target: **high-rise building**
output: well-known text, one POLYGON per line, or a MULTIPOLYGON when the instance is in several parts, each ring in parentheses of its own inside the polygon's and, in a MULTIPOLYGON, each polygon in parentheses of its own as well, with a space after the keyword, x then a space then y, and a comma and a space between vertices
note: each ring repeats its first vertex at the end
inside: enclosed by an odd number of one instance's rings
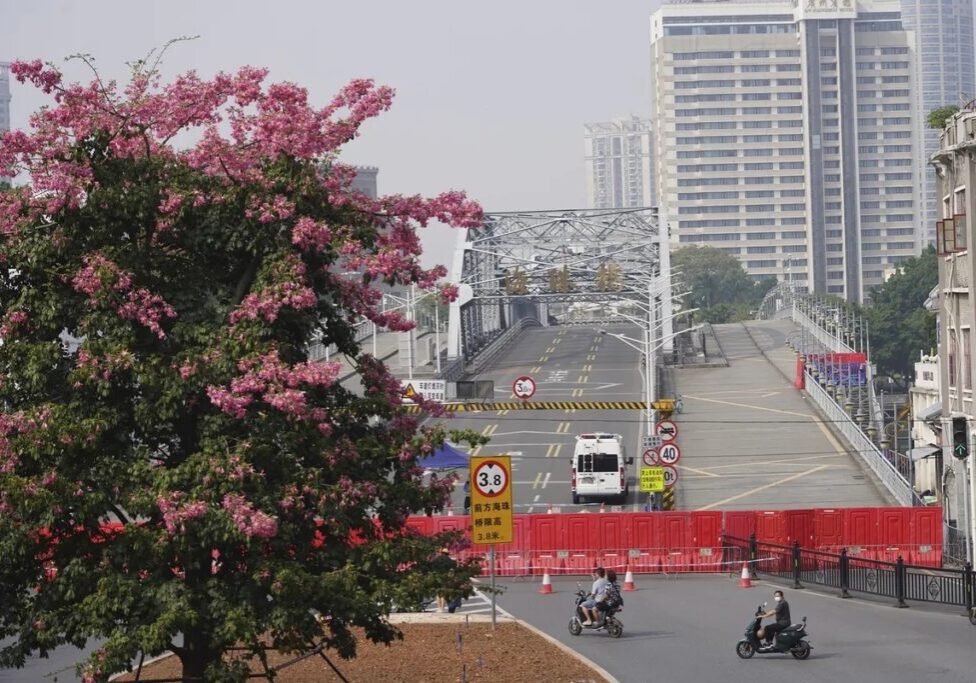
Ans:
POLYGON ((665 5, 652 16, 652 118, 659 203, 671 219, 673 242, 716 246, 737 256, 751 276, 791 279, 800 289, 834 294, 855 301, 864 301, 871 287, 882 283, 886 266, 919 253, 923 240, 920 228, 922 155, 915 89, 914 35, 904 29, 896 0, 774 0, 770 2, 705 2, 665 5))
POLYGON ((635 117, 618 119, 608 122, 584 124, 584 150, 587 208, 618 208, 647 207, 656 205, 655 188, 652 177, 653 169, 650 121, 635 117))
MULTIPOLYGON (((956 105, 961 107, 976 97, 976 62, 974 58, 973 0, 900 0, 905 27, 915 32, 920 86, 917 90, 919 114, 923 122, 929 111, 945 106, 956 105)), ((935 197, 935 177, 932 172, 923 173, 925 198, 927 208, 924 225, 926 242, 934 241, 934 227, 937 216, 938 201, 935 197)), ((924 127, 924 156, 929 159, 939 148, 939 136, 941 131, 924 127)))
POLYGON ((6 62, 0 62, 0 131, 6 131, 10 129, 10 111, 9 107, 11 98, 10 90, 9 71, 10 64, 6 62))

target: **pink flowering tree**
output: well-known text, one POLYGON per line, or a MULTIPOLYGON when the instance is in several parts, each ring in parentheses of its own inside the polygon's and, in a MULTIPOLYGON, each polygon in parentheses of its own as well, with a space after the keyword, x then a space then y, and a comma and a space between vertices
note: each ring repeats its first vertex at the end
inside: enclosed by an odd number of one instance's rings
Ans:
MULTIPOLYGON (((378 309, 381 283, 437 288, 445 269, 420 267, 418 229, 435 220, 455 226, 478 225, 482 210, 458 191, 431 198, 398 196, 370 199, 349 189, 354 170, 337 162, 340 147, 357 136, 361 123, 389 108, 394 93, 367 80, 352 81, 323 109, 310 105, 305 89, 290 83, 266 84, 266 71, 250 67, 205 79, 191 72, 165 84, 153 69, 137 65, 129 83, 66 84, 57 70, 38 61, 13 63, 11 74, 51 95, 53 104, 32 116, 30 130, 8 132, 0 145, 0 172, 31 180, 0 194, 0 578, 5 593, 0 603, 0 665, 17 667, 28 655, 93 639, 100 647, 84 665, 85 679, 99 682, 139 658, 173 650, 182 661, 187 680, 242 680, 243 669, 222 659, 228 648, 241 644, 259 654, 263 643, 294 652, 321 638, 345 657, 356 651, 351 627, 362 627, 369 639, 388 642, 398 635, 385 619, 391 608, 443 590, 446 569, 432 559, 438 546, 460 542, 456 536, 424 537, 408 532, 406 521, 411 512, 444 505, 447 486, 424 486, 416 461, 446 438, 444 426, 422 426, 401 408, 398 384, 381 362, 360 350, 352 326, 363 318, 397 331, 410 323, 378 309), (338 384, 339 363, 310 361, 309 341, 317 337, 356 360, 364 391, 352 393, 338 384)), ((468 593, 475 565, 460 562, 451 572, 452 591, 468 593)))

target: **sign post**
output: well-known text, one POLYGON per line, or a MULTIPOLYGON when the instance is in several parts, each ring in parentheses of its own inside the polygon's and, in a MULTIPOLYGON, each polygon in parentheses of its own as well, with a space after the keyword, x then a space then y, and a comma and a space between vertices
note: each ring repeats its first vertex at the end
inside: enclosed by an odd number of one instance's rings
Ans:
POLYGON ((495 560, 495 543, 511 543, 513 535, 513 514, 511 460, 509 454, 498 456, 475 456, 470 459, 471 485, 471 507, 472 543, 480 545, 489 545, 489 552, 492 617, 492 629, 496 627, 495 560))

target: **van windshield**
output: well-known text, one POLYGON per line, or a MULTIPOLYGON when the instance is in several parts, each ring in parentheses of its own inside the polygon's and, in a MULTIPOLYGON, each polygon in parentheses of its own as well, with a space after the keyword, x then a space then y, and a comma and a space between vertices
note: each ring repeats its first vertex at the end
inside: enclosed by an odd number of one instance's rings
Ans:
POLYGON ((581 472, 616 472, 618 469, 618 458, 617 454, 597 453, 592 454, 582 454, 578 456, 577 470, 581 472))

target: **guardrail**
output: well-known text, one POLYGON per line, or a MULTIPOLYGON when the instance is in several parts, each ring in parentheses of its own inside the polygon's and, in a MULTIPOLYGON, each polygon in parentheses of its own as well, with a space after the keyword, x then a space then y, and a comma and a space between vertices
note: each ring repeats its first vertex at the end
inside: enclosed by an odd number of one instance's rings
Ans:
POLYGON ((969 614, 974 607, 974 574, 970 563, 962 569, 940 569, 906 564, 903 557, 899 555, 894 562, 853 556, 843 547, 838 554, 803 548, 797 543, 790 546, 757 541, 755 537, 745 538, 723 535, 724 556, 727 561, 748 563, 756 573, 765 573, 793 583, 793 588, 803 588, 805 584, 815 584, 839 589, 841 596, 847 598, 853 592, 894 599, 897 607, 908 607, 907 601, 925 602, 964 607, 969 614))
POLYGON ((806 376, 805 388, 807 393, 820 408, 834 427, 838 429, 860 458, 878 477, 895 499, 898 504, 904 506, 914 506, 923 504, 920 498, 910 484, 856 423, 829 395, 808 372, 806 376))
POLYGON ((512 341, 529 325, 542 326, 536 318, 518 318, 514 324, 499 335, 472 358, 466 365, 466 374, 477 374, 500 353, 504 350, 507 345, 512 341))

